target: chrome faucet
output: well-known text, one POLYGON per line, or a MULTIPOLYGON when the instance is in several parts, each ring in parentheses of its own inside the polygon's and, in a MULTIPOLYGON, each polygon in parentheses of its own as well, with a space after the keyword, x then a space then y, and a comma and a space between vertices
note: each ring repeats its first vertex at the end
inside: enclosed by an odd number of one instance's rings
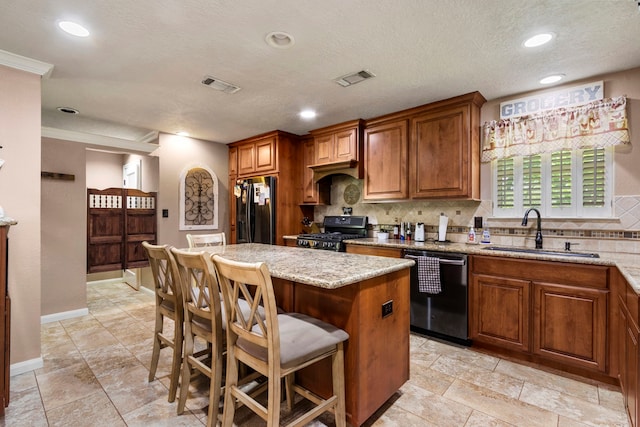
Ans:
POLYGON ((537 215, 537 228, 535 240, 535 249, 542 249, 543 245, 543 240, 541 228, 541 215, 539 211, 535 208, 529 208, 525 213, 522 222, 521 226, 527 226, 528 220, 528 216, 531 211, 535 211, 537 215))

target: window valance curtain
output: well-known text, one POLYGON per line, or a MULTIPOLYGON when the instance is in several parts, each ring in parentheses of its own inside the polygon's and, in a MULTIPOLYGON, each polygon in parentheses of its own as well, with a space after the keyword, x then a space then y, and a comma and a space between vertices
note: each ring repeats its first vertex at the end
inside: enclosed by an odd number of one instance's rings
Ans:
POLYGON ((533 115, 488 122, 483 125, 482 134, 482 162, 517 156, 525 156, 547 152, 603 147, 621 144, 630 144, 630 140, 626 110, 626 96, 609 98, 574 107, 556 109, 533 115))

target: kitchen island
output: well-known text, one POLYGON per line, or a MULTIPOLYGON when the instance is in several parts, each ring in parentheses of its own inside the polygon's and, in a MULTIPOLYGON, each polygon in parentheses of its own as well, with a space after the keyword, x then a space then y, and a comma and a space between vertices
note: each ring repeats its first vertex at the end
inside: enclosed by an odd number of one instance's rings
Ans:
MULTIPOLYGON (((286 311, 304 313, 332 324, 346 331, 350 336, 345 345, 345 373, 347 421, 354 426, 360 426, 398 390, 409 378, 409 290, 410 268, 415 262, 411 260, 389 258, 259 244, 240 244, 214 247, 190 249, 194 251, 205 250, 231 260, 246 262, 265 262, 271 272, 275 295, 279 306, 286 311)), ((331 396, 330 362, 325 360, 307 368, 299 373, 298 382, 324 396, 331 396)))

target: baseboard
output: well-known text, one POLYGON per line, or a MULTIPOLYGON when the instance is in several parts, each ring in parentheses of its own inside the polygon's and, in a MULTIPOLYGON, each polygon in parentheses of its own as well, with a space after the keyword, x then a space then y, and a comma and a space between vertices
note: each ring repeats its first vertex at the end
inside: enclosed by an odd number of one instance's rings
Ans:
POLYGON ((43 357, 32 359, 25 361, 16 363, 10 365, 10 376, 15 376, 24 373, 36 370, 43 367, 43 357))
POLYGON ((63 320, 79 317, 85 316, 89 314, 88 308, 80 309, 46 315, 41 316, 41 324, 45 324, 63 320))

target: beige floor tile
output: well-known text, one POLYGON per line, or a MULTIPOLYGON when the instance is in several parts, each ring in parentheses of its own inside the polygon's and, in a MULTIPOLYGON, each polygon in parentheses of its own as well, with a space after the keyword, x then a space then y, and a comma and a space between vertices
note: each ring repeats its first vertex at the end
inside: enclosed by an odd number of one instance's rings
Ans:
POLYGON ((37 383, 35 374, 33 371, 10 377, 10 397, 15 393, 27 390, 33 388, 37 387, 37 383))
POLYGON ((120 344, 117 344, 85 352, 83 356, 97 378, 120 373, 129 369, 140 366, 140 362, 133 354, 120 344))
POLYGON ((620 387, 609 385, 603 384, 598 386, 598 394, 600 405, 605 406, 618 411, 625 411, 623 398, 620 387))
POLYGON ((36 375, 37 380, 44 406, 47 411, 77 400, 97 391, 101 389, 93 373, 86 364, 83 362, 50 372, 36 375))
POLYGON ((464 425, 464 427, 508 427, 512 426, 512 424, 502 421, 491 416, 478 411, 474 410, 467 421, 464 425))
POLYGON ((505 360, 501 360, 496 368, 496 371, 543 387, 551 389, 597 404, 599 403, 598 393, 598 389, 596 385, 590 384, 586 380, 580 381, 558 375, 553 373, 505 360))
POLYGON ((588 427, 588 425, 579 422, 562 416, 559 416, 558 427, 588 427))
POLYGON ((419 363, 412 363, 410 367, 410 379, 408 384, 422 388, 438 395, 442 395, 449 387, 455 379, 455 377, 439 371, 430 369, 428 366, 424 366, 419 363))
POLYGON ((461 380, 456 380, 443 396, 452 401, 458 402, 463 407, 469 407, 503 421, 518 426, 536 427, 537 426, 543 427, 556 426, 558 419, 558 415, 550 411, 535 406, 530 404, 509 398, 503 394, 495 392, 461 380))
POLYGON ((478 367, 456 359, 452 359, 446 356, 442 356, 431 365, 431 370, 441 372, 477 385, 506 395, 515 399, 519 397, 524 381, 507 375, 478 367))
POLYGON ((158 427, 179 427, 183 426, 188 427, 203 427, 204 423, 191 413, 187 412, 178 416, 176 413, 176 403, 169 404, 165 399, 158 399, 142 406, 124 415, 125 423, 130 427, 147 427, 151 426, 158 427))
POLYGON ((420 417, 399 407, 391 406, 384 413, 370 422, 368 422, 362 427, 423 427, 427 425, 427 421, 420 417))
POLYGON ((593 426, 627 426, 627 419, 625 415, 618 411, 602 406, 593 404, 569 395, 533 384, 525 382, 520 400, 536 406, 556 413, 568 418, 593 426))
POLYGON ((148 382, 149 371, 141 365, 99 378, 100 383, 117 409, 123 416, 144 406, 157 400, 163 400, 168 403, 168 389, 159 381, 148 382))
POLYGON ((116 409, 106 395, 102 389, 85 397, 46 412, 50 427, 85 426, 101 426, 118 427, 126 425, 116 409))
POLYGON ((420 387, 410 384, 405 384, 402 388, 402 394, 395 403, 394 405, 417 416, 424 419, 426 425, 449 427, 454 426, 463 426, 471 413, 471 408, 455 401, 433 393, 420 387))
POLYGON ((47 427, 47 421, 41 397, 37 387, 32 387, 27 389, 18 391, 10 389, 10 404, 5 410, 5 416, 0 418, 0 426, 14 426, 47 427))

